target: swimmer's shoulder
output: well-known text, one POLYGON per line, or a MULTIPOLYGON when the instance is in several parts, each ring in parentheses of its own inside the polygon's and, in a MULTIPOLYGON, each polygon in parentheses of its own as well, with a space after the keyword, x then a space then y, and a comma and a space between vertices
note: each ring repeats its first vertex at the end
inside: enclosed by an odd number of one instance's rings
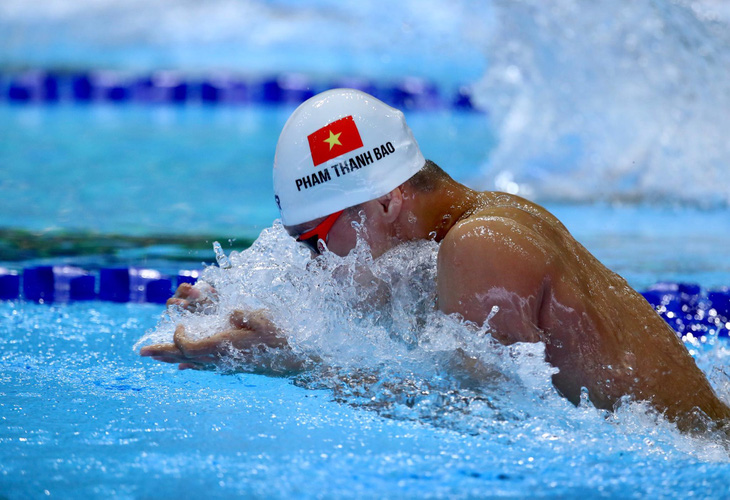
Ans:
POLYGON ((534 223, 520 211, 508 206, 502 206, 484 205, 464 214, 452 227, 441 242, 439 253, 445 256, 454 255, 460 260, 464 258, 464 254, 477 254, 493 258, 506 259, 511 254, 520 254, 523 258, 526 252, 530 253, 545 245, 540 234, 533 229, 534 223))
POLYGON ((517 229, 521 226, 530 227, 542 220, 554 218, 551 214, 541 207, 525 199, 518 196, 500 192, 482 192, 454 225, 449 233, 456 237, 464 236, 464 233, 479 227, 487 228, 497 231, 511 231, 517 229))
MULTIPOLYGON (((438 275, 439 297, 445 296, 443 309, 448 311, 457 310, 456 303, 471 303, 468 298, 481 296, 493 289, 506 290, 521 297, 527 297, 540 292, 550 276, 556 272, 554 261, 555 250, 552 243, 533 230, 527 222, 513 212, 514 206, 498 206, 486 203, 467 213, 454 224, 441 242, 438 254, 438 275)), ((476 308, 481 314, 485 310, 476 308)))
POLYGON ((446 259, 462 260, 465 254, 475 254, 505 262, 509 261, 520 262, 530 258, 535 258, 541 261, 551 260, 550 256, 556 252, 566 237, 571 238, 564 226, 550 213, 538 205, 518 196, 497 192, 482 192, 476 204, 458 220, 443 239, 439 252, 446 259))
POLYGON ((550 240, 567 238, 572 239, 568 231, 558 218, 543 207, 522 197, 502 192, 481 192, 472 208, 459 220, 458 224, 472 224, 479 221, 487 223, 492 226, 502 226, 516 229, 520 228, 524 231, 531 231, 540 236, 550 240))
POLYGON ((484 210, 526 222, 538 220, 553 224, 562 225, 558 219, 546 209, 538 204, 519 196, 502 192, 481 192, 477 206, 484 210))

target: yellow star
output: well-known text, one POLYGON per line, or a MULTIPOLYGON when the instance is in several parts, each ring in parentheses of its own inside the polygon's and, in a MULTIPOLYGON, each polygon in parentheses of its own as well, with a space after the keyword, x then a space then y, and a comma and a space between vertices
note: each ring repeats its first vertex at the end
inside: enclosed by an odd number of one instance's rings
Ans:
POLYGON ((337 134, 333 134, 333 133, 330 129, 329 134, 329 138, 326 139, 322 142, 326 142, 330 145, 329 146, 330 151, 332 149, 334 145, 341 145, 339 138, 341 134, 341 132, 337 134))

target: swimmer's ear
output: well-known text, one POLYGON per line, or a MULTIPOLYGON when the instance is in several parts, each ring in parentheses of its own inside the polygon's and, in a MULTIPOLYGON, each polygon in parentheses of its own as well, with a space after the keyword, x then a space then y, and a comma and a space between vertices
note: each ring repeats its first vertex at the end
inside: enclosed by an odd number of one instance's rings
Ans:
POLYGON ((392 190, 392 191, 376 200, 381 208, 381 213, 386 222, 391 223, 397 219, 401 211, 403 203, 403 195, 399 187, 392 190))

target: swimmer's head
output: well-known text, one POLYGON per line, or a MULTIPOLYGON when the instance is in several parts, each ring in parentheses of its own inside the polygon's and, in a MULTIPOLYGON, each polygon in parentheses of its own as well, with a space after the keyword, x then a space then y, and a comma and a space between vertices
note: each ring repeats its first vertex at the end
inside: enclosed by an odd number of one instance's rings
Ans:
POLYGON ((424 166, 425 161, 402 112, 363 92, 351 89, 333 89, 312 97, 296 109, 283 128, 277 146, 273 172, 274 190, 283 225, 292 226, 324 217, 347 208, 381 197, 408 180, 424 166))

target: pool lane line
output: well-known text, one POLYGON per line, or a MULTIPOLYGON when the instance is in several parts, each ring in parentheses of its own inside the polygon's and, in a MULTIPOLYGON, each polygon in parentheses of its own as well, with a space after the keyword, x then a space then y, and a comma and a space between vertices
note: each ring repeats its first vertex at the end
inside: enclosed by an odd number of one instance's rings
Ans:
POLYGON ((484 112, 474 102, 473 91, 469 85, 462 85, 454 90, 444 90, 434 82, 416 77, 409 77, 377 82, 366 78, 352 77, 335 78, 325 82, 313 79, 301 74, 287 73, 263 77, 247 77, 232 73, 217 72, 209 75, 190 75, 183 72, 160 71, 144 74, 121 71, 99 71, 91 70, 69 71, 50 69, 31 70, 0 73, 0 100, 18 104, 50 104, 59 102, 124 104, 129 103, 196 105, 298 104, 324 90, 341 87, 354 88, 368 93, 399 109, 428 111, 445 109, 465 111, 484 112))
POLYGON ((31 302, 47 303, 97 300, 122 303, 129 302, 165 303, 174 293, 173 286, 177 287, 184 283, 195 284, 200 274, 200 270, 181 270, 173 277, 153 269, 133 267, 102 267, 97 272, 89 271, 79 267, 64 264, 55 266, 49 265, 26 267, 20 271, 0 267, 0 300, 16 300, 21 299, 31 302))
MULTIPOLYGON (((47 265, 26 267, 19 271, 0 267, 0 300, 20 300, 43 303, 61 303, 96 300, 121 303, 127 302, 164 304, 173 294, 175 289, 183 283, 195 284, 200 275, 200 270, 181 270, 174 277, 153 269, 137 267, 102 267, 97 271, 89 271, 79 267, 62 264, 57 266, 47 265)), ((662 282, 650 287, 641 293, 668 324, 681 336, 691 335, 697 339, 713 335, 727 337, 730 329, 730 288, 724 287, 714 290, 707 290, 696 284, 686 283, 662 282)))

